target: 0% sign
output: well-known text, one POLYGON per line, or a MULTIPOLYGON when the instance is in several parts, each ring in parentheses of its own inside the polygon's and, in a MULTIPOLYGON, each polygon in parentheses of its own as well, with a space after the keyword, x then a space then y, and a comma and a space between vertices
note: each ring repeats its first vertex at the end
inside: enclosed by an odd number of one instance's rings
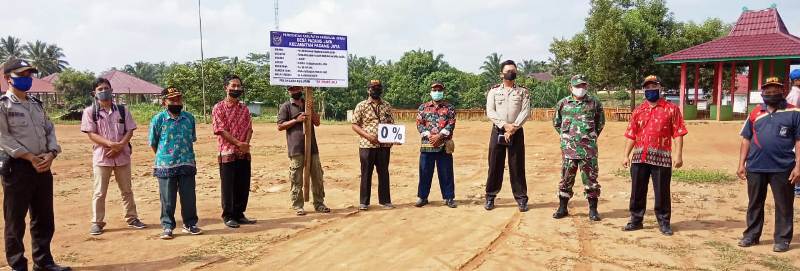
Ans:
POLYGON ((378 124, 378 141, 382 143, 405 144, 405 133, 406 131, 405 126, 401 125, 385 124, 378 124))

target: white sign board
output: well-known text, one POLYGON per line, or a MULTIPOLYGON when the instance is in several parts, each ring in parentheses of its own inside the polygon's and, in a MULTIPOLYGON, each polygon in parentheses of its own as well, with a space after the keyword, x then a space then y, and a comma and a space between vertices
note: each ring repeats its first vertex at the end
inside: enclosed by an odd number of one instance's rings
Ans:
POLYGON ((380 124, 378 126, 378 141, 381 143, 390 143, 405 144, 405 130, 406 130, 404 125, 380 124))
POLYGON ((320 87, 348 87, 347 36, 319 34, 270 31, 270 85, 320 87))
POLYGON ((762 92, 760 91, 753 91, 755 92, 750 92, 750 104, 758 104, 763 103, 763 99, 761 95, 762 92))

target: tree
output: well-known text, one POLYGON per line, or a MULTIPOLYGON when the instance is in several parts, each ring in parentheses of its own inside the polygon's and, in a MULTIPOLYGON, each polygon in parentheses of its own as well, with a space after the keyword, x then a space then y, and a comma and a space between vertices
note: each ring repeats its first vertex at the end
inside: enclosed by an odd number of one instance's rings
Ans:
POLYGON ((92 99, 91 95, 93 82, 96 78, 92 72, 84 71, 82 72, 67 68, 62 72, 54 83, 55 90, 64 97, 67 106, 70 107, 85 106, 91 103, 92 99))
POLYGON ((526 76, 531 74, 545 72, 550 72, 550 66, 546 61, 526 60, 522 60, 519 64, 519 73, 526 76))
POLYGON ((502 71, 502 67, 499 66, 502 61, 502 54, 494 52, 489 55, 485 57, 483 64, 480 69, 483 71, 482 76, 490 82, 495 82, 499 81, 499 76, 502 71))
POLYGON ((168 66, 163 62, 157 63, 139 62, 135 62, 133 65, 129 64, 124 66, 121 70, 136 77, 149 82, 156 84, 160 84, 164 73, 168 66))
POLYGON ((22 44, 20 39, 12 36, 8 36, 5 38, 0 38, 0 60, 4 61, 9 58, 13 57, 16 58, 20 58, 24 57, 24 47, 22 44))
POLYGON ((64 56, 62 49, 54 45, 50 45, 44 42, 38 40, 33 43, 29 42, 24 46, 25 56, 23 56, 30 60, 33 67, 37 68, 39 72, 38 76, 46 76, 55 73, 61 72, 69 64, 62 59, 64 56))

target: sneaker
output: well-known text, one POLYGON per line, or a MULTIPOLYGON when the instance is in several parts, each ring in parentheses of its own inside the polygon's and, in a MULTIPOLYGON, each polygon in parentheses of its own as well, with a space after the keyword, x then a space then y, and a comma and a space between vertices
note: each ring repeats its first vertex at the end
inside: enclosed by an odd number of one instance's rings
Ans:
POLYGON ((395 208, 392 203, 387 203, 385 204, 381 204, 382 208, 386 210, 394 209, 395 208))
POLYGON ((171 229, 167 229, 165 228, 162 233, 159 237, 160 239, 164 240, 168 240, 173 239, 173 230, 171 229))
POLYGON ((303 208, 294 208, 294 210, 297 216, 305 216, 306 214, 306 213, 303 208))
POLYGON ((97 224, 92 224, 92 225, 89 232, 90 235, 99 235, 103 233, 103 227, 97 224))
POLYGON ((240 226, 240 224, 235 220, 232 219, 224 221, 224 225, 230 228, 239 228, 240 226))
POLYGON ((360 204, 359 206, 359 210, 364 211, 368 210, 368 205, 364 204, 360 204))
POLYGON ((184 225, 183 227, 183 231, 184 233, 188 233, 192 235, 198 235, 202 234, 202 230, 198 227, 196 225, 188 226, 184 225))
POLYGON ((457 205, 454 199, 445 199, 444 201, 445 205, 449 207, 450 208, 456 208, 457 206, 457 205))
POLYGON ((128 223, 128 227, 132 228, 141 229, 147 228, 147 226, 137 218, 128 223))
POLYGON ((420 198, 416 201, 416 202, 414 206, 417 207, 422 207, 428 204, 429 203, 428 199, 420 198))

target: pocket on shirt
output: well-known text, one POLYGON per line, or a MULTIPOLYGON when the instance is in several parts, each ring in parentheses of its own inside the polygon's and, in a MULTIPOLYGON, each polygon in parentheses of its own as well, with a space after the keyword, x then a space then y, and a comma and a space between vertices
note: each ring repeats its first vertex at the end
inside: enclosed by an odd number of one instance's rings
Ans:
POLYGON ((504 105, 506 101, 506 97, 504 95, 498 94, 494 96, 495 101, 495 105, 497 106, 501 106, 504 105))
POLYGON ((794 133, 791 127, 787 126, 780 125, 779 128, 778 135, 782 138, 786 138, 793 137, 794 133))
POLYGON ((27 127, 29 124, 28 120, 25 119, 9 118, 8 121, 9 126, 14 127, 27 127))
POLYGON ((523 99, 521 96, 511 96, 511 102, 515 105, 521 104, 523 99))

